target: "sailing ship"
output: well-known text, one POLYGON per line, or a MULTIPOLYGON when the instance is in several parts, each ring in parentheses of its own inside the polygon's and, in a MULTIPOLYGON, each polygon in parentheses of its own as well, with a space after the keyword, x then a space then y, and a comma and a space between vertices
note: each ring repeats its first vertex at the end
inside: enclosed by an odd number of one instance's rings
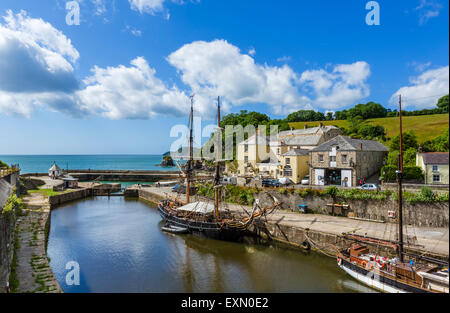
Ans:
POLYGON ((448 263, 440 260, 404 252, 403 244, 402 183, 403 166, 402 147, 402 124, 401 95, 399 101, 400 147, 397 172, 398 192, 398 241, 388 241, 369 237, 353 235, 344 235, 344 238, 354 240, 351 246, 343 251, 340 250, 333 245, 336 252, 337 265, 355 279, 373 288, 383 292, 394 293, 406 293, 410 292, 419 293, 449 293, 449 280, 448 263), (368 244, 372 244, 390 246, 398 253, 398 257, 390 258, 375 254, 369 252, 368 244), (429 264, 419 264, 415 262, 419 259, 429 264), (405 261, 405 256, 409 257, 409 262, 405 261), (435 263, 433 266, 428 265, 435 263))
MULTIPOLYGON (((158 206, 158 210, 163 220, 166 222, 163 230, 175 233, 186 233, 199 234, 211 238, 222 240, 230 240, 234 241, 238 240, 248 233, 248 229, 255 219, 261 216, 269 214, 275 210, 280 204, 274 197, 274 205, 266 208, 260 207, 258 199, 254 202, 251 213, 247 216, 242 218, 237 217, 223 207, 220 206, 219 201, 221 189, 220 161, 219 150, 216 154, 216 163, 213 188, 215 196, 214 204, 203 201, 199 201, 191 202, 191 193, 192 189, 191 184, 193 176, 193 95, 191 98, 190 123, 189 150, 189 158, 187 162, 187 168, 185 172, 186 186, 186 201, 173 197, 169 197, 159 202, 158 206)), ((218 97, 218 128, 220 131, 220 97, 218 97)))

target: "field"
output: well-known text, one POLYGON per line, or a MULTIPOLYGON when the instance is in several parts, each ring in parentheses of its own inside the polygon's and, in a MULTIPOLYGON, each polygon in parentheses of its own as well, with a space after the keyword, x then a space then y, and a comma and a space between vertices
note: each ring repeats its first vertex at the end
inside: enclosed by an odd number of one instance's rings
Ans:
MULTIPOLYGON (((449 127, 449 114, 434 114, 436 115, 406 116, 402 117, 403 128, 403 132, 410 130, 414 130, 418 138, 419 143, 432 139, 441 134, 446 129, 449 127)), ((399 135, 399 121, 398 117, 389 117, 387 118, 369 119, 368 122, 372 125, 380 125, 385 127, 388 139, 399 135)), ((320 122, 296 122, 288 124, 296 129, 304 128, 305 123, 309 127, 318 126, 320 122)), ((348 127, 347 120, 334 120, 332 121, 323 121, 323 125, 333 125, 339 127, 348 127)))

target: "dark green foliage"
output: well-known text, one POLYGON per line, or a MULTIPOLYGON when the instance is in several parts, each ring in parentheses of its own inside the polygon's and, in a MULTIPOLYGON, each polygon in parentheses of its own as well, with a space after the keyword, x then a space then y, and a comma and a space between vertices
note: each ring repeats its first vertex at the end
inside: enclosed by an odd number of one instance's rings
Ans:
MULTIPOLYGON (((403 169, 404 174, 403 175, 403 179, 408 180, 422 180, 424 179, 424 175, 421 168, 416 166, 404 166, 403 169)), ((395 165, 387 165, 382 167, 381 172, 380 179, 386 181, 396 181, 397 177, 396 174, 397 166, 395 165)))
POLYGON ((2 168, 6 168, 6 169, 10 167, 5 163, 0 160, 0 170, 2 168))
POLYGON ((422 144, 422 150, 425 152, 449 152, 449 129, 447 128, 443 133, 432 140, 427 141, 422 144))
POLYGON ((369 102, 365 104, 359 104, 352 108, 348 110, 347 115, 347 119, 352 117, 361 116, 363 119, 378 118, 386 117, 387 113, 387 109, 382 106, 381 104, 373 102, 369 102))
MULTIPOLYGON (((403 136, 402 141, 403 151, 405 151, 410 148, 414 148, 417 152, 418 145, 419 146, 416 134, 413 130, 409 130, 411 131, 403 132, 403 136)), ((400 137, 399 135, 394 137, 391 141, 390 146, 390 150, 395 150, 399 151, 400 149, 400 137)))
POLYGON ((286 119, 287 122, 296 122, 315 121, 323 121, 325 120, 325 116, 324 114, 320 112, 316 112, 312 110, 299 110, 301 111, 294 112, 288 115, 286 119))

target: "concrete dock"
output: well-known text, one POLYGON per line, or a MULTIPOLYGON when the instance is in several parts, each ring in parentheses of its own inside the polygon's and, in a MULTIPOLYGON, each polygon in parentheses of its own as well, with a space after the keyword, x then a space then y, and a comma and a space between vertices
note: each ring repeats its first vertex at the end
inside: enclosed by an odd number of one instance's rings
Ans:
MULTIPOLYGON (((305 239, 305 232, 309 233, 322 234, 332 239, 344 233, 350 233, 358 235, 378 238, 386 240, 396 240, 398 229, 396 223, 380 223, 341 217, 318 214, 303 214, 286 210, 278 210, 267 216, 267 221, 268 227, 274 237, 280 237, 283 241, 290 242, 295 245, 301 244, 305 239)), ((407 238, 416 236, 417 240, 416 244, 423 247, 411 246, 405 248, 411 252, 422 253, 443 258, 448 258, 449 252, 449 235, 448 228, 417 227, 408 225, 404 227, 403 231, 407 238)), ((169 195, 176 196, 182 200, 186 199, 186 195, 181 195, 171 192, 171 187, 139 187, 139 196, 150 201, 157 201, 169 195)), ((229 210, 238 214, 244 214, 243 207, 247 212, 251 212, 251 207, 234 204, 225 204, 229 210)))

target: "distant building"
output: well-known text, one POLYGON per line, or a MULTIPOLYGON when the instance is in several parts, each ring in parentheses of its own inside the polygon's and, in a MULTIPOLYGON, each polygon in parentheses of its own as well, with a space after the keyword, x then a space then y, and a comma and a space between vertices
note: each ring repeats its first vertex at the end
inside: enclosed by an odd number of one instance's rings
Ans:
POLYGON ((423 153, 419 151, 416 155, 416 166, 421 167, 424 173, 425 184, 449 184, 449 152, 435 152, 423 153))
POLYGON ((308 151, 329 140, 341 134, 341 130, 334 126, 325 126, 321 125, 316 127, 285 131, 280 132, 275 138, 270 138, 266 136, 262 136, 257 133, 237 145, 238 176, 259 176, 275 178, 280 178, 284 177, 288 178, 295 183, 299 183, 303 177, 309 173, 308 151))
POLYGON ((298 149, 294 149, 288 151, 281 155, 281 160, 282 176, 290 179, 294 184, 299 184, 304 177, 309 174, 309 150, 298 149))
POLYGON ((339 135, 315 148, 310 151, 310 181, 312 185, 335 185, 347 187, 355 187, 360 179, 365 179, 380 171, 389 149, 378 141, 354 139, 346 136, 339 135))
POLYGON ((53 178, 57 178, 59 176, 63 174, 63 172, 59 166, 55 162, 51 168, 48 171, 49 176, 53 178))

